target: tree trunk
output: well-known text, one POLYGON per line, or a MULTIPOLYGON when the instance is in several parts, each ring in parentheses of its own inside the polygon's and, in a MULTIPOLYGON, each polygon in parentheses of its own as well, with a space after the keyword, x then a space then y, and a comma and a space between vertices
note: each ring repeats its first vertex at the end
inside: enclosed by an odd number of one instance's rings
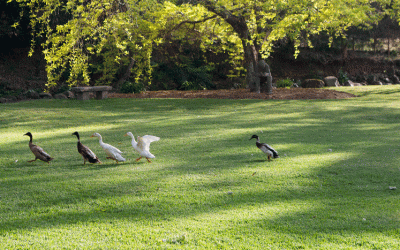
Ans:
POLYGON ((249 88, 251 92, 261 93, 260 92, 260 76, 258 68, 258 60, 255 59, 258 57, 258 52, 256 51, 254 46, 245 43, 247 43, 247 42, 243 40, 242 41, 244 52, 244 62, 246 70, 247 70, 246 74, 246 82, 247 88, 249 88), (256 52, 257 54, 254 53, 256 52))
POLYGON ((115 85, 115 89, 116 88, 118 89, 121 85, 123 83, 128 80, 128 77, 129 79, 131 73, 131 69, 133 68, 135 62, 134 58, 131 58, 130 64, 128 66, 123 76, 119 79, 115 85))
POLYGON ((199 0, 198 2, 201 4, 211 12, 212 12, 224 19, 228 24, 230 24, 241 40, 242 42, 244 53, 244 66, 247 71, 246 82, 247 86, 250 90, 255 92, 260 93, 260 77, 257 66, 258 60, 258 51, 252 40, 250 33, 249 27, 247 26, 246 19, 242 16, 236 16, 232 14, 232 12, 221 6, 217 6, 216 2, 208 0, 199 0))

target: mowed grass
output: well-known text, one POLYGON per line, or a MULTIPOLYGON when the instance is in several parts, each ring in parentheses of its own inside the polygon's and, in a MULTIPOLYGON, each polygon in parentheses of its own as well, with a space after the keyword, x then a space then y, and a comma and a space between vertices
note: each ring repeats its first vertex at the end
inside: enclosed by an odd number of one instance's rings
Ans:
POLYGON ((0 249, 400 249, 400 135, 400 86, 341 88, 354 93, 361 97, 344 100, 241 100, 185 99, 114 99, 82 101, 72 100, 40 100, 0 105, 0 249), (136 162, 137 155, 130 144, 130 138, 122 136, 130 130, 135 136, 151 134, 161 137, 160 141, 152 143, 151 152, 157 156, 150 165, 144 160, 136 162), (119 164, 107 159, 96 138, 89 137, 95 132, 101 133, 104 141, 121 149, 128 160, 119 164), (75 130, 80 133, 82 143, 90 147, 104 164, 84 164, 76 148, 76 137, 71 135, 75 130), (29 138, 22 135, 29 131, 33 134, 33 141, 56 159, 49 164, 39 161, 26 163, 34 158, 28 147, 29 138), (273 146, 280 153, 280 158, 270 162, 249 138, 254 134, 260 135, 260 140, 273 146))

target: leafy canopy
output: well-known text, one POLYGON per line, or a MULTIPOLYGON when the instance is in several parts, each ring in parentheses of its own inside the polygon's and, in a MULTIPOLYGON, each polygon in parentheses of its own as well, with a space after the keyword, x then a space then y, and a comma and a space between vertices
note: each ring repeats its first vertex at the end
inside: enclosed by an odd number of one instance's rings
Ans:
POLYGON ((114 79, 120 68, 128 64, 132 57, 136 62, 136 77, 140 78, 146 70, 150 71, 149 62, 152 45, 156 36, 157 25, 151 14, 162 6, 155 0, 137 1, 79 0, 50 1, 36 0, 16 0, 22 5, 29 7, 31 11, 30 15, 33 35, 37 37, 45 36, 43 44, 45 58, 47 62, 48 86, 55 86, 63 75, 68 75, 67 82, 71 85, 88 84, 94 74, 100 73, 101 77, 97 80, 96 84, 110 84, 114 79))
POLYGON ((384 14, 398 15, 399 3, 388 0, 373 1, 365 0, 205 0, 190 1, 123 0, 10 0, 29 8, 33 37, 44 37, 43 43, 45 58, 47 62, 48 86, 54 86, 65 78, 69 85, 80 85, 92 83, 109 85, 114 82, 131 60, 135 60, 134 75, 136 81, 143 80, 151 82, 151 69, 150 60, 153 46, 165 41, 172 41, 181 39, 201 41, 200 46, 204 51, 225 52, 230 55, 229 60, 239 72, 245 72, 248 67, 242 63, 251 63, 246 56, 246 48, 250 46, 253 58, 258 58, 258 54, 267 59, 275 42, 284 38, 294 41, 297 55, 301 42, 309 42, 309 36, 325 31, 329 33, 331 37, 344 35, 344 31, 351 26, 377 22, 384 14))

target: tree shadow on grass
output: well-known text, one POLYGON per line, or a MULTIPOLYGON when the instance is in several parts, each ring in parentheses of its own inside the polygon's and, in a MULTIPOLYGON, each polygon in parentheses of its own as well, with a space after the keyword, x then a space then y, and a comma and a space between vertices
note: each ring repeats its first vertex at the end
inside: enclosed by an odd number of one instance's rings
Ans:
MULTIPOLYGON (((327 110, 320 105, 294 107, 291 116, 275 118, 261 117, 253 120, 239 119, 228 112, 210 117, 177 121, 171 125, 152 125, 153 127, 162 126, 166 140, 173 140, 179 137, 187 139, 186 135, 195 133, 213 120, 222 134, 224 129, 244 129, 232 135, 217 135, 227 140, 223 142, 216 140, 213 144, 204 146, 202 141, 176 144, 178 154, 183 155, 183 163, 157 170, 123 181, 96 184, 84 184, 84 180, 92 177, 88 172, 76 177, 73 173, 68 177, 71 185, 83 185, 80 189, 72 188, 64 192, 57 190, 53 193, 43 193, 41 186, 51 181, 49 177, 43 176, 18 180, 4 179, 2 183, 4 190, 11 195, 16 192, 24 196, 6 209, 0 227, 2 232, 31 228, 44 228, 81 222, 125 219, 162 221, 234 210, 238 208, 260 206, 258 218, 253 220, 236 218, 238 229, 251 226, 262 232, 267 228, 284 234, 303 235, 317 235, 325 233, 341 233, 386 232, 399 229, 395 208, 398 204, 397 194, 384 188, 399 179, 399 174, 391 168, 396 165, 396 151, 387 151, 397 146, 396 140, 398 109, 374 107, 349 107, 345 109, 327 110), (273 132, 268 139, 280 153, 289 152, 295 157, 278 158, 280 164, 299 156, 320 157, 328 155, 326 148, 333 149, 334 153, 352 152, 353 155, 344 159, 338 158, 327 164, 314 165, 301 173, 289 175, 287 179, 256 175, 253 181, 246 180, 243 175, 224 177, 226 172, 240 168, 247 164, 268 163, 268 160, 245 158, 254 147, 253 143, 243 143, 248 137, 247 130, 257 130, 261 128, 273 132), (194 169, 192 165, 215 151, 218 158, 215 162, 210 160, 194 169), (169 183, 169 178, 184 178, 189 173, 196 176, 188 179, 186 184, 181 181, 169 183), (211 168, 219 172, 217 177, 205 178, 211 168), (11 212, 31 213, 32 217, 19 216, 11 212), (172 131, 180 130, 175 136, 167 135, 172 131), (58 208, 56 213, 46 211, 58 208), (226 193, 232 189, 232 196, 226 193), (194 152, 192 157, 186 152, 194 152)), ((122 121, 115 127, 125 131, 131 125, 122 123, 132 115, 121 111, 114 116, 115 121, 122 121)), ((99 172, 107 169, 128 166, 110 163, 106 166, 92 165, 99 172)), ((160 143, 157 150, 165 150, 167 155, 169 149, 160 143)), ((264 111, 260 108, 252 111, 253 115, 264 111)), ((187 103, 178 101, 174 108, 187 103)), ((58 180, 49 186, 58 187, 58 180)), ((244 102, 250 106, 259 102, 244 102)), ((146 124, 140 125, 134 124, 145 130, 146 124)), ((41 140, 55 139, 48 136, 41 140)), ((149 114, 144 114, 144 118, 150 118, 149 114)), ((13 177, 17 178, 19 173, 14 173, 13 177)), ((10 148, 6 153, 12 153, 10 148)))

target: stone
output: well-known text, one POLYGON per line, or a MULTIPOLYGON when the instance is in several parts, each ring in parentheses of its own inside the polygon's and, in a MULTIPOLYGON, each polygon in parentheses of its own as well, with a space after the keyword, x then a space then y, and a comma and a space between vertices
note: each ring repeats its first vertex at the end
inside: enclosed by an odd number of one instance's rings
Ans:
POLYGON ((54 97, 56 99, 68 99, 67 96, 63 95, 65 94, 60 93, 59 94, 55 94, 54 97))
POLYGON ((382 85, 384 84, 380 81, 374 81, 370 83, 368 84, 370 85, 382 85))
POLYGON ((71 91, 66 91, 63 93, 67 98, 72 99, 70 98, 75 98, 75 96, 73 92, 71 91))
POLYGON ((321 88, 325 86, 325 85, 324 81, 317 79, 307 79, 303 81, 301 85, 304 88, 321 88))
POLYGON ((390 79, 388 77, 384 77, 383 80, 384 83, 389 84, 391 83, 390 79))
POLYGON ((352 86, 350 87, 359 86, 364 86, 364 84, 351 81, 352 80, 347 80, 344 84, 344 86, 352 86))
POLYGON ((39 99, 40 97, 39 93, 35 92, 37 91, 31 90, 29 90, 24 93, 24 94, 27 98, 34 99, 39 99))
POLYGON ((294 82, 290 88, 299 88, 299 86, 295 81, 295 84, 294 82))
POLYGON ((43 92, 39 94, 40 98, 45 99, 51 99, 54 97, 49 93, 45 93, 43 92))
POLYGON ((335 87, 339 87, 340 85, 338 79, 334 76, 328 76, 324 78, 324 82, 326 86, 335 87))
POLYGON ((111 91, 113 87, 109 86, 89 86, 87 87, 74 87, 71 89, 74 93, 77 99, 80 100, 89 100, 90 96, 90 93, 94 92, 95 94, 96 92, 96 99, 103 99, 107 98, 108 91, 111 91))

